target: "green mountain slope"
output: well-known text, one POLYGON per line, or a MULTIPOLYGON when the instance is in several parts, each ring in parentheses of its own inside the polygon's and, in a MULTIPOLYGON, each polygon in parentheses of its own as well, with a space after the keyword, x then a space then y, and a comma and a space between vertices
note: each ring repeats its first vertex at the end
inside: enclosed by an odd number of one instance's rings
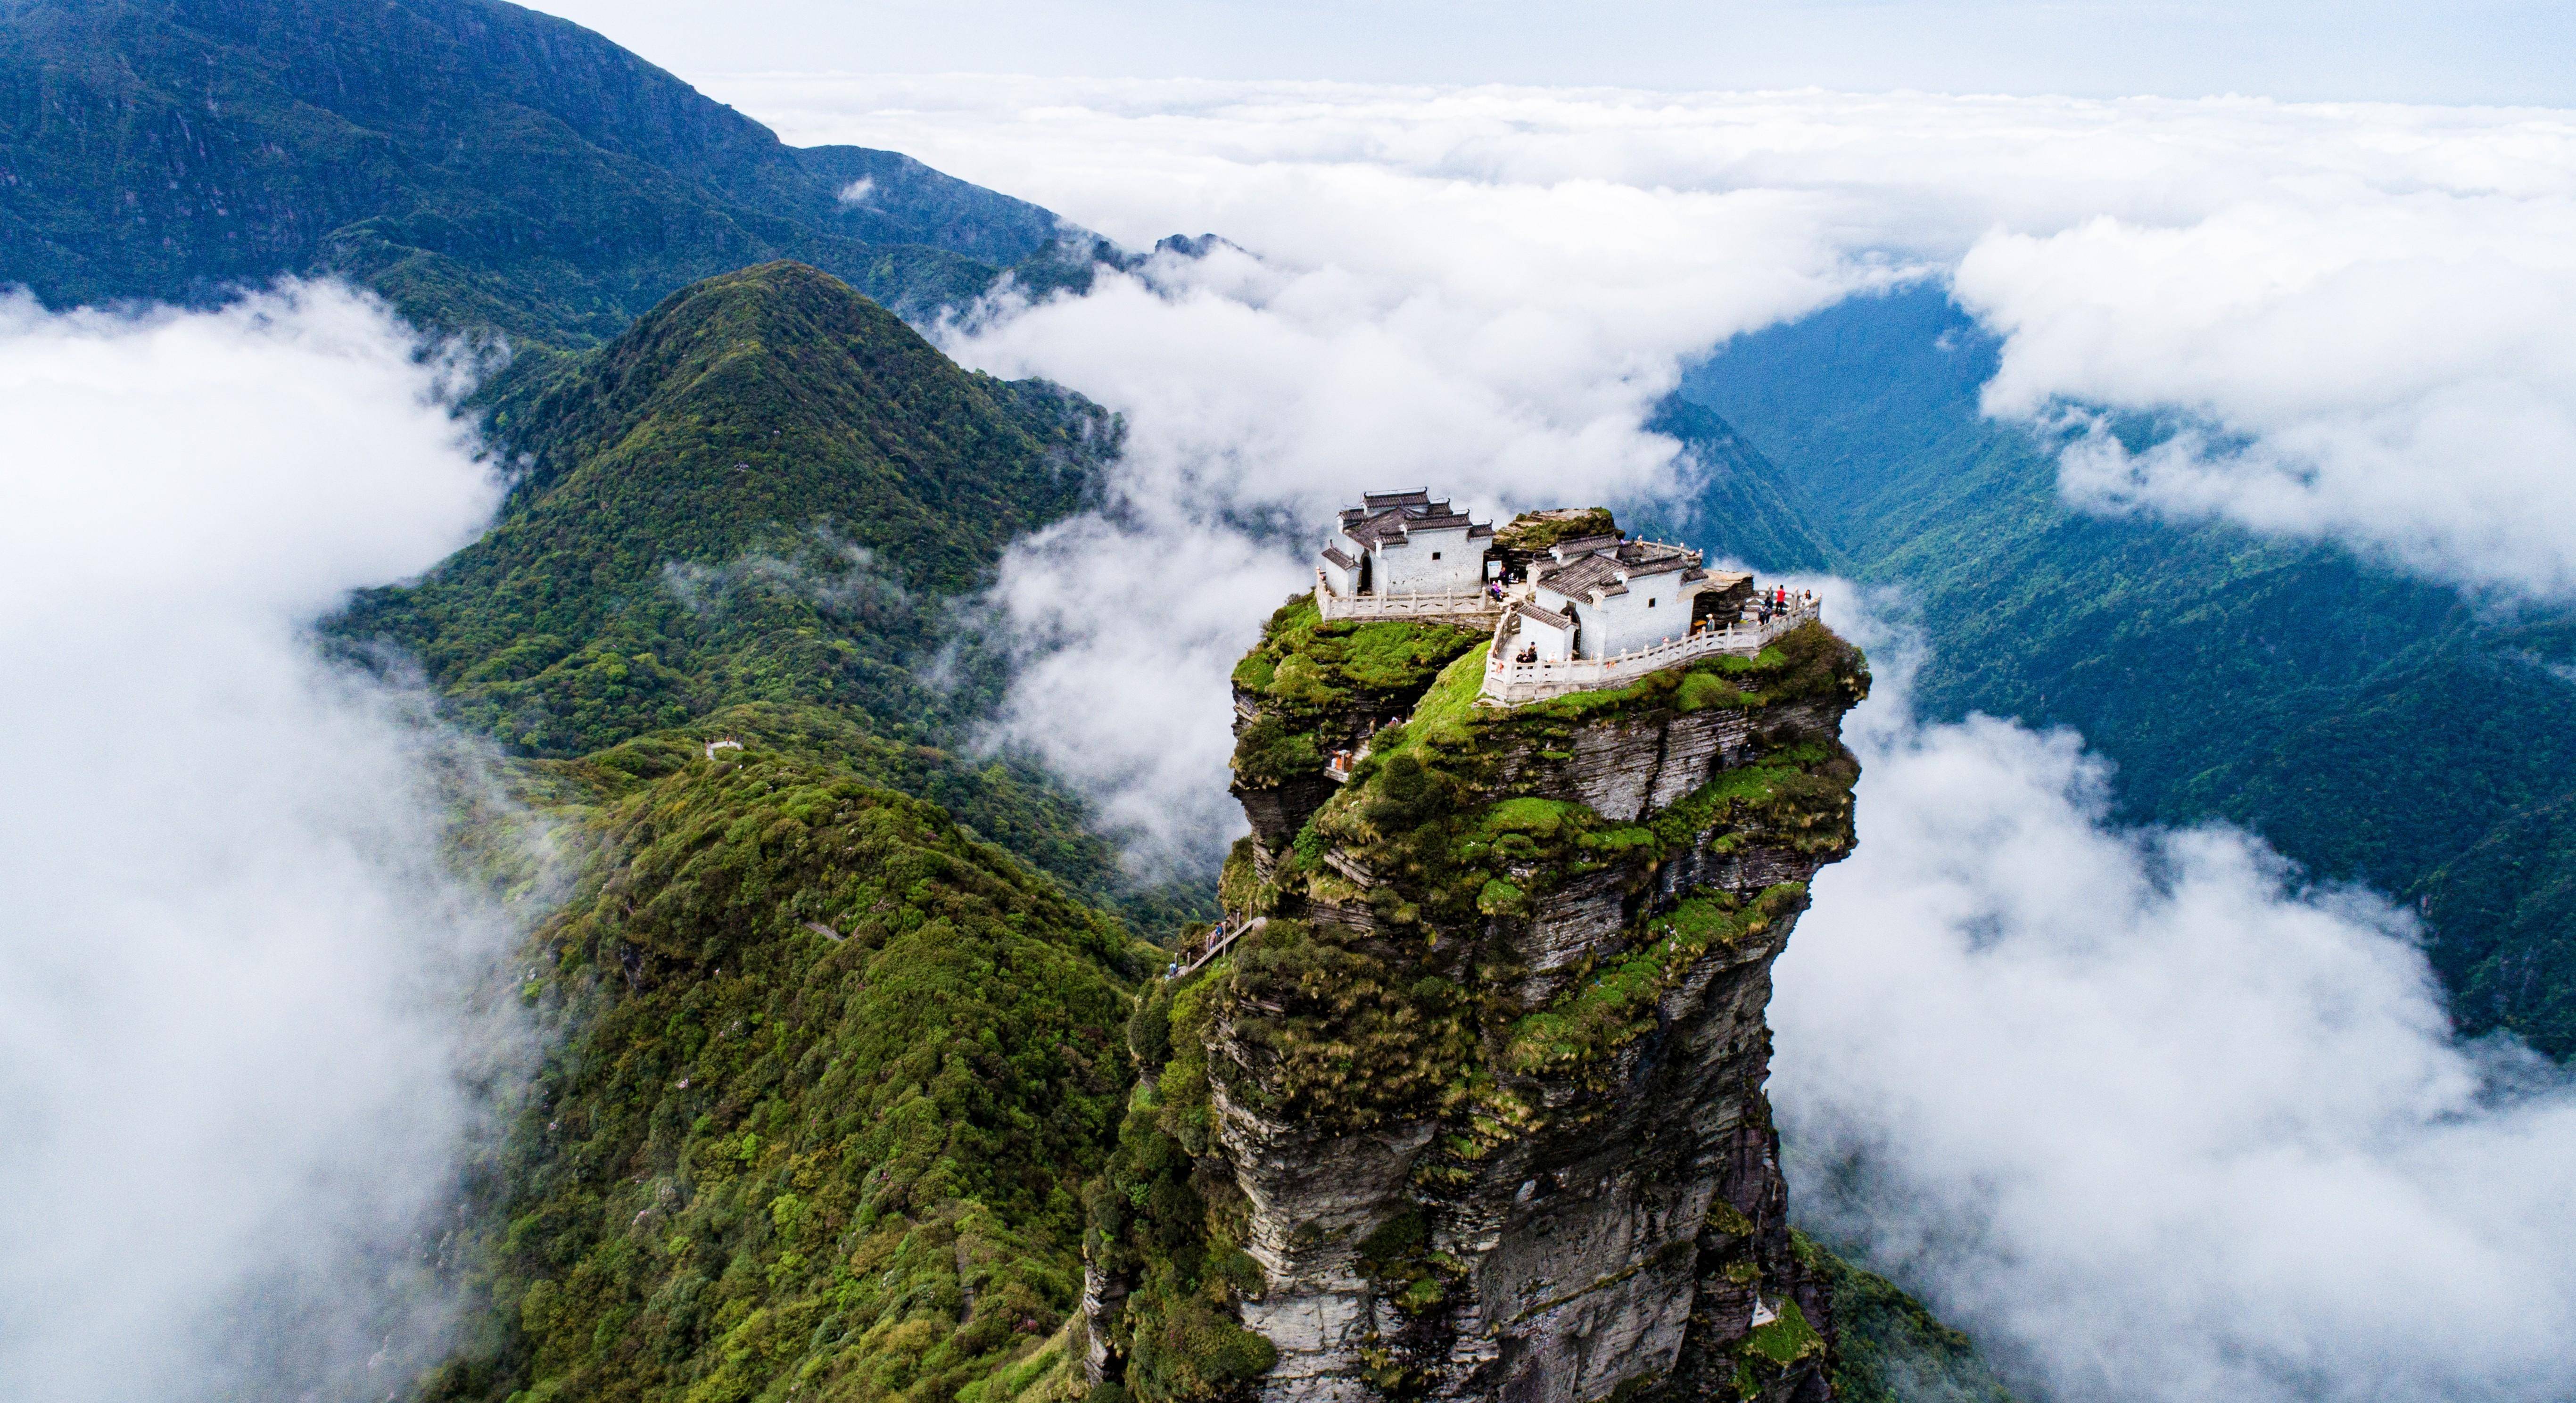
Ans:
POLYGON ((1741 339, 1687 378, 1684 391, 1724 414, 1782 465, 1845 569, 1865 580, 1906 584, 1936 651, 1919 681, 1919 701, 1935 717, 1978 711, 2077 728, 2119 767, 2119 794, 2133 816, 2176 823, 2221 818, 2249 826, 2323 877, 2361 879, 2420 904, 2432 926, 2431 956, 2466 1031, 2509 1028, 2563 1057, 2576 1045, 2576 688, 2563 668, 2576 653, 2576 616, 2546 611, 2501 612, 2323 546, 2263 540, 2233 527, 2081 515, 2058 498, 2054 460, 2022 431, 1979 418, 1975 392, 1992 371, 1994 346, 1935 289, 1849 303, 1798 324, 1741 339))
POLYGON ((979 293, 1003 266, 1033 258, 1046 267, 1061 224, 1047 211, 939 174, 895 153, 846 147, 790 149, 764 128, 586 29, 496 0, 0 0, 0 284, 24 283, 51 305, 129 298, 196 301, 283 273, 337 273, 375 288, 424 325, 493 327, 551 345, 600 342, 680 286, 719 272, 785 256, 827 269, 897 309, 915 313, 979 293))
POLYGON ((481 1305, 464 1344, 424 1390, 429 1399, 729 1400, 796 1395, 1005 1401, 1065 1362, 1058 1332, 1081 1293, 1081 1186, 1102 1167, 1133 1072, 1121 1034, 1133 981, 1160 956, 996 849, 974 843, 934 807, 866 786, 831 766, 758 746, 709 759, 692 747, 642 740, 568 778, 588 792, 606 772, 629 777, 590 817, 599 850, 580 889, 536 939, 542 976, 530 983, 567 1029, 483 1183, 487 1228, 465 1247, 481 1305))
POLYGON ((955 600, 982 586, 1010 540, 1078 508, 1115 428, 1095 407, 1043 384, 1008 384, 962 371, 888 312, 816 269, 778 262, 711 279, 676 294, 611 344, 522 376, 495 410, 493 431, 526 465, 496 527, 416 583, 361 593, 328 630, 349 651, 388 645, 415 659, 464 720, 526 754, 567 759, 675 727, 703 743, 752 738, 832 757, 879 784, 937 800, 988 838, 1093 891, 1120 889, 1114 852, 1085 828, 1081 808, 1031 768, 966 759, 956 748, 1001 679, 949 626, 955 600))
POLYGON ((1648 430, 1680 441, 1686 468, 1705 478, 1693 517, 1671 522, 1651 512, 1635 513, 1638 534, 1655 539, 1690 540, 1716 556, 1751 563, 1766 572, 1825 570, 1830 550, 1812 522, 1814 513, 1798 495, 1796 485, 1715 411, 1677 393, 1665 399, 1643 425, 1648 430))

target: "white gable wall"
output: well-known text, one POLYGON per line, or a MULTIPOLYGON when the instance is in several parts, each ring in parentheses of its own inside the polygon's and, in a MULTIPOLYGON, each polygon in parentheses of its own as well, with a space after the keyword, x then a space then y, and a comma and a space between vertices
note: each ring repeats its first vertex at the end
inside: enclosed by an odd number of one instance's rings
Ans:
POLYGON ((1520 619, 1519 646, 1535 648, 1536 659, 1540 661, 1565 661, 1573 656, 1571 629, 1559 629, 1524 615, 1520 619))
MULTIPOLYGON (((1317 563, 1334 593, 1347 597, 1358 593, 1358 566, 1355 558, 1352 566, 1345 568, 1318 553, 1317 563)), ((1358 552, 1354 543, 1336 542, 1345 556, 1356 556, 1358 552)))
POLYGON ((1469 593, 1482 588, 1482 543, 1470 543, 1468 525, 1453 528, 1433 530, 1409 528, 1407 541, 1400 545, 1388 543, 1376 548, 1372 585, 1379 594, 1420 593, 1469 593))
POLYGON ((1675 572, 1630 580, 1625 594, 1613 595, 1597 603, 1588 598, 1574 601, 1581 624, 1580 651, 1584 658, 1609 657, 1687 635, 1690 622, 1689 590, 1675 572))

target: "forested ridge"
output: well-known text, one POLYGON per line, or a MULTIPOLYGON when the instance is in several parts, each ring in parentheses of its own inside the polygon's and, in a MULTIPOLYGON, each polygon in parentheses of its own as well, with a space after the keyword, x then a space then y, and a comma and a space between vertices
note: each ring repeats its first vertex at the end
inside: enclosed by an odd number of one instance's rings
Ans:
POLYGON ((1136 932, 1169 930, 1206 899, 1184 887, 1138 887, 1074 798, 1033 767, 975 756, 965 740, 1001 664, 960 647, 946 610, 985 583, 1010 540, 1088 501, 1117 426, 1094 406, 1045 384, 1006 384, 962 371, 889 312, 818 269, 782 261, 686 287, 602 348, 551 358, 515 377, 490 414, 522 473, 494 528, 418 582, 363 593, 327 627, 335 648, 360 665, 416 665, 461 722, 501 742, 523 802, 551 820, 571 858, 572 894, 531 937, 522 997, 557 1033, 505 1136, 471 1175, 472 1203, 445 1255, 464 1269, 470 1309, 459 1347, 424 1383, 430 1399, 745 1399, 766 1395, 1001 1399, 1075 1391, 1061 1330, 1080 1288, 1080 1191, 1104 1164, 1132 1074, 1123 1035, 1135 984, 1161 957, 1136 932))

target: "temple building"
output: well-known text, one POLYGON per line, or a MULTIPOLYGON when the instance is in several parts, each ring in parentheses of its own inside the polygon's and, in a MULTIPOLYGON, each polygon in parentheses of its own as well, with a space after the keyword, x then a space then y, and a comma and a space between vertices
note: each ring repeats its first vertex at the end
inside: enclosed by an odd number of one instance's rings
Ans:
POLYGON ((1522 641, 1543 661, 1608 658, 1688 636, 1696 625, 1733 622, 1751 596, 1753 576, 1746 573, 1704 570, 1700 552, 1673 545, 1608 535, 1561 541, 1529 569, 1530 599, 1518 605, 1522 641))
POLYGON ((1435 501, 1424 491, 1364 494, 1362 506, 1341 511, 1338 529, 1322 548, 1318 564, 1324 582, 1333 594, 1346 598, 1364 595, 1471 595, 1480 592, 1489 576, 1486 558, 1494 533, 1491 523, 1473 522, 1444 499, 1435 501))

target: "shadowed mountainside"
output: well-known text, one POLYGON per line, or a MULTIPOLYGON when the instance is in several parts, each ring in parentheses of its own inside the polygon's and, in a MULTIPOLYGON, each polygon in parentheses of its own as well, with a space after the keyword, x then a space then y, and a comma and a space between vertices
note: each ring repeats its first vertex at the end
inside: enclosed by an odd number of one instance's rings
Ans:
POLYGON ((2041 726, 2070 724, 2119 766, 2118 794, 2131 816, 2178 824, 2218 818, 2248 826, 2324 878, 2363 880, 2417 904, 2430 920, 2432 957, 2465 1032, 2508 1028, 2560 1057, 2576 1051, 2576 683, 2576 614, 2478 603, 2323 545, 2266 539, 2232 526, 2080 514, 2058 495, 2055 458, 2023 429, 1982 419, 1976 393, 1994 369, 1995 345, 1935 287, 1852 301, 1795 324, 1741 338, 1687 377, 1683 391, 1728 417, 1775 459, 1831 544, 1836 566, 1864 580, 1906 585, 1935 650, 1918 683, 1918 703, 1936 719, 1979 710, 2041 726))
POLYGON ((789 148, 765 128, 585 28, 497 0, 0 0, 0 284, 24 283, 50 305, 143 298, 195 303, 283 274, 336 274, 375 289, 423 326, 497 328, 521 339, 574 347, 603 341, 684 283, 766 260, 791 257, 825 269, 909 316, 968 299, 1014 262, 1043 282, 1064 225, 1048 211, 940 174, 896 153, 851 147, 789 148))
POLYGON ((1693 518, 1673 523, 1652 509, 1633 513, 1638 534, 1651 539, 1692 540, 1716 558, 1747 562, 1764 571, 1821 571, 1828 568, 1829 548, 1813 522, 1813 509, 1798 495, 1795 483, 1719 414, 1679 393, 1665 397, 1645 423, 1646 431, 1672 437, 1682 444, 1683 472, 1699 474, 1703 481, 1693 518))

